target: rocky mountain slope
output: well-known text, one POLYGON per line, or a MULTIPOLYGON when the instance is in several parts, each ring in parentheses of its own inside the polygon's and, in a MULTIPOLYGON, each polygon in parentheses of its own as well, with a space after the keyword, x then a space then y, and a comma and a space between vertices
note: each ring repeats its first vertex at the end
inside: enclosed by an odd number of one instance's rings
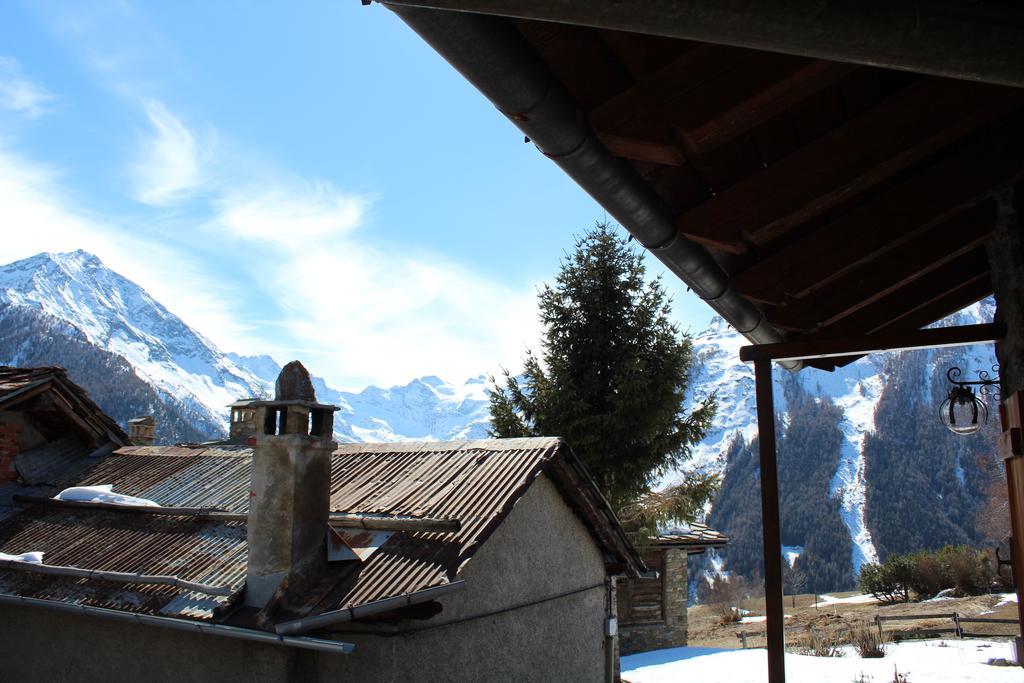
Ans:
MULTIPOLYGON (((938 408, 948 389, 944 374, 949 367, 991 371, 995 359, 991 344, 958 348, 875 354, 830 373, 808 368, 796 374, 777 368, 773 372, 779 441, 780 492, 783 520, 783 541, 792 564, 812 545, 819 545, 818 554, 836 555, 833 514, 847 530, 850 575, 834 567, 821 570, 822 591, 848 585, 864 562, 876 561, 881 553, 980 540, 974 517, 989 470, 986 454, 993 442, 982 435, 966 439, 949 434, 938 422, 938 408), (787 514, 787 500, 796 507, 816 505, 817 525, 795 534, 811 511, 787 514), (819 478, 823 460, 831 470, 827 486, 808 487, 819 478), (786 440, 800 431, 813 413, 814 434, 786 440), (830 539, 828 551, 820 547, 818 533, 830 539), (833 441, 827 428, 831 421, 840 439, 833 441), (906 530, 931 527, 935 532, 910 533, 906 530)), ((725 474, 725 487, 711 509, 710 521, 734 538, 723 565, 750 575, 760 573, 760 513, 757 493, 756 422, 753 368, 738 361, 738 347, 746 343, 717 317, 706 330, 694 336, 695 388, 718 395, 719 413, 712 431, 695 450, 695 464, 725 474)), ((994 302, 985 299, 938 324, 963 325, 992 321, 994 302)))
MULTIPOLYGON (((58 254, 44 253, 0 267, 0 363, 15 365, 63 365, 120 423, 137 414, 155 414, 159 420, 158 438, 167 443, 225 436, 228 413, 226 405, 240 398, 271 395, 280 365, 269 356, 242 356, 221 351, 135 284, 106 267, 97 257, 83 251, 58 254), (94 367, 117 366, 117 373, 96 374, 94 367), (136 394, 125 390, 126 383, 138 388, 136 394)), ((327 386, 321 378, 314 379, 319 399, 342 407, 336 419, 336 437, 342 441, 485 438, 489 416, 485 379, 477 376, 461 384, 450 384, 434 376, 427 376, 390 388, 369 387, 359 392, 341 392, 327 386)))

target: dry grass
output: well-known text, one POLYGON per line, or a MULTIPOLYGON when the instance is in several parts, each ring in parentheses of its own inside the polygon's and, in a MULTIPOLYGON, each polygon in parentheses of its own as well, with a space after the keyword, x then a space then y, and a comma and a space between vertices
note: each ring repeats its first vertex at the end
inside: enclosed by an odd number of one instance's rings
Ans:
MULTIPOLYGON (((999 596, 974 596, 955 599, 934 604, 916 603, 893 605, 862 604, 858 603, 820 604, 816 609, 814 595, 799 595, 794 599, 790 595, 785 598, 786 625, 786 639, 795 646, 794 650, 808 647, 807 636, 809 630, 835 633, 840 642, 846 642, 848 629, 859 622, 873 622, 875 615, 898 616, 934 612, 957 612, 966 616, 982 616, 1017 619, 1017 605, 1013 603, 997 606, 999 596)), ((698 605, 689 608, 689 643, 693 645, 732 648, 741 647, 736 634, 740 631, 751 633, 764 632, 764 623, 738 624, 734 622, 722 625, 718 606, 698 605)), ((915 637, 915 631, 952 626, 952 621, 947 618, 934 620, 886 622, 885 631, 895 640, 915 637)), ((1016 624, 972 624, 970 631, 996 638, 1004 638, 1014 636, 1016 624)), ((751 615, 764 615, 764 600, 757 598, 748 598, 732 605, 749 611, 751 615)), ((764 637, 748 636, 748 647, 765 647, 764 637)), ((842 598, 853 593, 831 595, 842 598)))
POLYGON ((850 628, 850 642, 862 658, 881 658, 885 656, 888 639, 884 632, 880 632, 874 625, 868 622, 861 622, 850 628))
POLYGON ((808 641, 807 647, 803 651, 804 654, 821 657, 843 657, 844 653, 842 643, 836 633, 831 631, 809 628, 807 637, 808 641))

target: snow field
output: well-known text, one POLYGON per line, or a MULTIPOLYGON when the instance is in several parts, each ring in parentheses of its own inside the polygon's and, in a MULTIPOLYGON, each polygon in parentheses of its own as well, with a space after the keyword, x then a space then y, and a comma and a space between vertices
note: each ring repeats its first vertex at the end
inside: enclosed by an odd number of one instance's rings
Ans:
MULTIPOLYGON (((886 657, 878 659, 861 659, 850 646, 844 649, 845 656, 833 658, 791 654, 784 655, 787 680, 796 683, 887 683, 893 681, 894 669, 907 677, 908 683, 1020 682, 1024 679, 1019 666, 989 666, 988 659, 1011 659, 1011 647, 1008 642, 973 640, 938 640, 889 644, 886 657)), ((767 681, 767 652, 761 649, 729 650, 701 647, 687 647, 662 650, 622 657, 622 679, 631 683, 674 683, 680 681, 699 681, 703 683, 755 683, 767 681)))

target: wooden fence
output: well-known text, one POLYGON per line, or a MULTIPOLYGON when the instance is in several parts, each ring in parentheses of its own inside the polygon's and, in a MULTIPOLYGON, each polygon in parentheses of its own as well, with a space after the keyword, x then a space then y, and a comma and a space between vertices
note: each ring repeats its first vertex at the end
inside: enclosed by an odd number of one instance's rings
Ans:
MULTIPOLYGON (((972 637, 988 637, 993 634, 974 633, 965 631, 964 624, 1018 624, 1018 619, 961 616, 958 612, 912 615, 886 616, 876 615, 874 619, 880 638, 883 638, 883 622, 890 621, 936 620, 948 619, 952 621, 952 627, 932 627, 914 630, 909 634, 916 636, 934 636, 952 634, 961 639, 972 637)), ((735 635, 745 650, 749 647, 749 640, 753 638, 765 638, 765 631, 761 630, 754 631, 736 631, 735 635)), ((789 632, 797 631, 799 627, 787 626, 785 630, 789 632)))
POLYGON ((973 637, 985 637, 992 634, 969 633, 964 630, 963 625, 968 624, 988 623, 993 624, 1018 624, 1018 619, 977 617, 969 617, 954 612, 950 613, 944 613, 913 615, 886 616, 876 615, 875 620, 880 639, 883 635, 883 623, 887 621, 900 621, 949 619, 953 621, 953 626, 946 628, 927 628, 914 630, 913 635, 938 635, 952 633, 958 638, 973 637))

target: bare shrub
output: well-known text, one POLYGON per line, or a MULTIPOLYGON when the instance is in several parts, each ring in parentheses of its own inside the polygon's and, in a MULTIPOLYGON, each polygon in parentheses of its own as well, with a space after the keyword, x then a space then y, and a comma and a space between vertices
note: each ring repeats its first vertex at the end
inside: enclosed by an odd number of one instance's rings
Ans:
POLYGON ((909 683, 909 680, 906 674, 900 674, 894 664, 894 676, 891 683, 909 683))
POLYGON ((842 648, 842 645, 835 633, 808 628, 808 644, 804 654, 821 657, 843 657, 845 654, 842 648))
POLYGON ((872 625, 865 621, 854 626, 850 632, 850 641, 862 658, 880 658, 885 656, 886 650, 887 637, 872 625))
POLYGON ((742 617, 739 606, 749 593, 745 581, 739 575, 732 575, 726 576, 716 575, 708 586, 704 593, 704 600, 711 608, 714 614, 718 616, 720 623, 725 624, 738 622, 742 617))

